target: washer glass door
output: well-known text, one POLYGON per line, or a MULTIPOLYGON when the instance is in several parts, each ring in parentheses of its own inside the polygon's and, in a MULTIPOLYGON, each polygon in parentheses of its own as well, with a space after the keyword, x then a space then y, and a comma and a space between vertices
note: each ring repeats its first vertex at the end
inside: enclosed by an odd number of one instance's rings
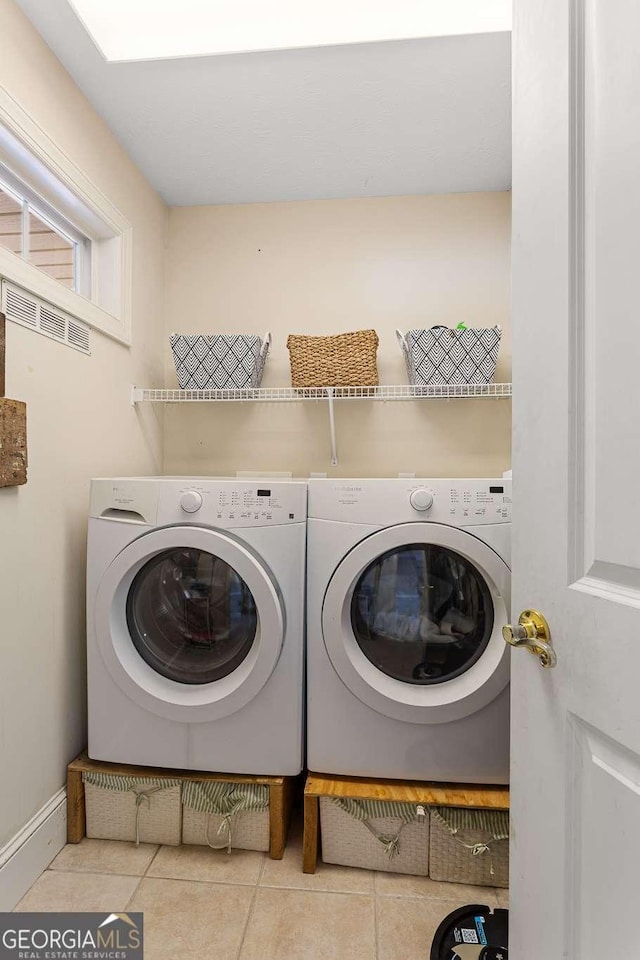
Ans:
POLYGON ((448 723, 474 714, 495 699, 509 683, 509 652, 501 636, 501 626, 509 620, 510 571, 506 563, 489 545, 469 531, 436 523, 410 522, 374 532, 355 545, 336 567, 325 593, 322 612, 323 637, 328 656, 341 681, 364 703, 389 718, 416 723, 448 723))
POLYGON ((256 697, 274 671, 284 643, 285 619, 283 600, 267 564, 249 545, 231 533, 195 526, 165 526, 140 535, 117 554, 103 575, 97 591, 95 607, 95 633, 98 650, 113 679, 134 702, 157 715, 186 722, 205 722, 233 714, 256 697))
POLYGON ((218 680, 233 672, 246 657, 251 649, 256 635, 258 617, 254 598, 247 584, 233 567, 215 554, 187 547, 162 551, 145 563, 135 576, 128 593, 126 614, 130 634, 135 647, 146 662, 161 675, 183 683, 200 684, 218 680))

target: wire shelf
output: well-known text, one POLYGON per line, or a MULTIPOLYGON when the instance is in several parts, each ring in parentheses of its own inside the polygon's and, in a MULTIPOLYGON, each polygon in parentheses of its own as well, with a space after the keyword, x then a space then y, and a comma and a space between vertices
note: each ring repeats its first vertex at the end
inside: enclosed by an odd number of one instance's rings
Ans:
POLYGON ((401 385, 383 385, 375 387, 292 388, 288 387, 273 387, 209 390, 157 389, 132 387, 131 399, 133 404, 141 402, 173 403, 204 402, 295 402, 315 400, 375 400, 382 401, 424 399, 446 399, 507 398, 512 396, 512 383, 491 383, 487 384, 401 385))
POLYGON ((400 385, 384 385, 376 387, 342 387, 308 388, 276 387, 206 390, 158 389, 131 387, 131 401, 133 405, 142 402, 171 403, 221 402, 285 402, 324 401, 328 403, 331 453, 331 464, 337 465, 336 427, 334 409, 334 402, 338 400, 371 400, 384 401, 438 399, 509 398, 512 394, 512 383, 492 383, 488 384, 400 385))

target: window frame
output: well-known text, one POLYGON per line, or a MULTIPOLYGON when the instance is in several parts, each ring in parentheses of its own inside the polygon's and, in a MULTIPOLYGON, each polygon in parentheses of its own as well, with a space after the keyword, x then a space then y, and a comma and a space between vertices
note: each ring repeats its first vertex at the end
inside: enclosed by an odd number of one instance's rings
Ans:
MULTIPOLYGON (((0 86, 0 180, 7 181, 5 170, 34 197, 34 213, 41 218, 50 219, 54 228, 60 230, 57 221, 76 231, 91 242, 90 264, 85 263, 84 292, 68 288, 19 255, 0 246, 0 277, 12 282, 125 345, 131 345, 132 275, 132 226, 122 214, 29 115, 0 86)), ((7 182, 10 192, 21 192, 7 182)))
POLYGON ((31 245, 29 216, 32 214, 46 226, 73 247, 73 291, 91 300, 91 252, 92 240, 65 218, 49 204, 37 195, 33 189, 18 178, 0 160, 0 190, 21 206, 22 234, 21 253, 15 254, 30 264, 31 245))

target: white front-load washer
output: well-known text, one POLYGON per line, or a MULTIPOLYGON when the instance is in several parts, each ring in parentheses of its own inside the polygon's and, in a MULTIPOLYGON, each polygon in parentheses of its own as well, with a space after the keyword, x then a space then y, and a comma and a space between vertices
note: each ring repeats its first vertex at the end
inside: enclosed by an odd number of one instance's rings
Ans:
POLYGON ((304 584, 307 485, 296 481, 177 478, 118 478, 92 480, 88 544, 88 578, 87 587, 89 756, 95 760, 243 774, 296 775, 303 763, 304 584))
POLYGON ((500 633, 510 614, 510 568, 511 480, 312 479, 309 483, 307 561, 307 761, 310 770, 330 774, 477 783, 507 783, 509 772, 509 651, 500 633))

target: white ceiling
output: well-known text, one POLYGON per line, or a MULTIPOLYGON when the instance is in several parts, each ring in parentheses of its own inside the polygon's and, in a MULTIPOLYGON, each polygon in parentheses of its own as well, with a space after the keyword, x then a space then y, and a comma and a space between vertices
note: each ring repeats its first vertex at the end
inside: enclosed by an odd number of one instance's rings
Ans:
POLYGON ((185 205, 460 192, 509 189, 511 182, 511 140, 510 33, 500 33, 231 55, 124 63, 106 63, 66 0, 17 0, 19 5, 168 205, 185 205))

